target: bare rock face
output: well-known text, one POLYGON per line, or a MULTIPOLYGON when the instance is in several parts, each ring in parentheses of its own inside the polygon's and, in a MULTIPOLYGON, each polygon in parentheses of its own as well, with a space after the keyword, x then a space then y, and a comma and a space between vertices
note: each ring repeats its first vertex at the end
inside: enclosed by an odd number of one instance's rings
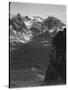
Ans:
POLYGON ((44 23, 48 28, 48 30, 50 30, 54 28, 56 29, 57 28, 62 29, 63 25, 64 26, 66 25, 62 22, 60 22, 62 21, 54 17, 50 16, 48 17, 43 21, 44 23))

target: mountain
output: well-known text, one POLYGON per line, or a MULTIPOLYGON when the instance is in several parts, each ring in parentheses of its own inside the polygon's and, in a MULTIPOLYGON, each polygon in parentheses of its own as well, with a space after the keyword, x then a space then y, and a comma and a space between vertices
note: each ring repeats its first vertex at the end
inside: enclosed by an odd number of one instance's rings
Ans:
POLYGON ((11 47, 19 46, 19 44, 24 44, 30 42, 35 39, 37 39, 37 40, 42 37, 45 37, 44 40, 47 36, 47 34, 44 33, 50 33, 48 34, 49 38, 51 37, 51 38, 56 35, 57 32, 63 30, 63 27, 67 26, 62 22, 62 21, 55 17, 49 16, 48 17, 44 19, 38 16, 22 16, 19 14, 16 15, 12 15, 12 18, 9 18, 9 22, 10 36, 10 44, 12 44, 11 47))
POLYGON ((58 18, 50 16, 48 16, 45 20, 44 18, 43 24, 47 26, 48 28, 48 30, 57 29, 62 29, 63 25, 64 26, 66 25, 58 19, 58 18))

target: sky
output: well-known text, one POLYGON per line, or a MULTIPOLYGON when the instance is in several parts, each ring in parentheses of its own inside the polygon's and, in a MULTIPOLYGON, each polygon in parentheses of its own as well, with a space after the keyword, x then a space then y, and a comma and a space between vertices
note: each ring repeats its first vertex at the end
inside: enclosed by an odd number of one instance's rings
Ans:
POLYGON ((41 4, 29 3, 25 3, 19 2, 21 3, 17 2, 11 2, 10 5, 10 14, 15 15, 18 13, 19 13, 24 16, 28 15, 29 16, 39 16, 45 18, 48 16, 53 16, 57 17, 61 19, 65 22, 66 22, 66 6, 62 5, 56 5, 52 4, 54 5, 50 4, 41 4))

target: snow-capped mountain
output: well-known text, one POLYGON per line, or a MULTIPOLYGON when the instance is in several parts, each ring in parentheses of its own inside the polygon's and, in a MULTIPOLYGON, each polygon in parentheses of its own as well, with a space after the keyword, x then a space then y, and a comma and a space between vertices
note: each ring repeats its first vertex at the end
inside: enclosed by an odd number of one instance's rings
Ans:
POLYGON ((42 22, 44 19, 38 16, 25 16, 25 18, 27 18, 29 20, 37 22, 42 22))
POLYGON ((28 28, 29 30, 32 25, 34 23, 31 21, 24 21, 25 24, 28 28))
POLYGON ((10 43, 15 43, 13 42, 22 43, 26 43, 32 40, 32 38, 33 38, 38 35, 39 35, 48 31, 51 36, 53 36, 59 31, 63 31, 63 27, 64 28, 67 26, 62 22, 60 22, 62 21, 56 18, 57 17, 48 16, 48 17, 44 19, 38 16, 22 16, 19 14, 15 15, 17 16, 12 16, 10 19, 9 23, 10 27, 9 26, 10 32, 10 43))
POLYGON ((33 16, 33 20, 37 22, 42 22, 44 19, 38 16, 33 16))

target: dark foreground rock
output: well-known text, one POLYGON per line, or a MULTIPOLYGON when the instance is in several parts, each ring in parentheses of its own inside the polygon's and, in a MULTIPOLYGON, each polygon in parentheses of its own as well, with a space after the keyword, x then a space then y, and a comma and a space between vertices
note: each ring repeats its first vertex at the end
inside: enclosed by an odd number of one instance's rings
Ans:
POLYGON ((51 52, 50 59, 50 65, 49 65, 47 70, 45 79, 43 80, 46 82, 51 83, 52 81, 55 82, 59 81, 60 83, 60 81, 66 83, 66 29, 63 29, 65 30, 61 32, 61 30, 53 39, 53 43, 52 41, 53 48, 51 52))

